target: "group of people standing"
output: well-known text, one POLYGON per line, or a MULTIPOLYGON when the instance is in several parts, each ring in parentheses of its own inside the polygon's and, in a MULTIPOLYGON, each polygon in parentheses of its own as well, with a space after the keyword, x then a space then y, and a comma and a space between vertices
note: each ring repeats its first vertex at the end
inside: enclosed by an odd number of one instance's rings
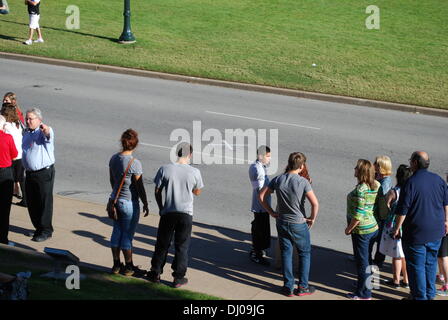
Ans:
POLYGON ((8 240, 10 212, 13 196, 22 201, 15 204, 28 208, 29 215, 35 229, 30 235, 33 241, 40 242, 52 237, 53 229, 52 223, 53 207, 54 163, 54 136, 53 129, 42 122, 42 112, 37 108, 28 109, 24 115, 17 103, 17 98, 14 93, 8 92, 3 99, 0 118, 0 216, 0 243, 9 244, 8 240))

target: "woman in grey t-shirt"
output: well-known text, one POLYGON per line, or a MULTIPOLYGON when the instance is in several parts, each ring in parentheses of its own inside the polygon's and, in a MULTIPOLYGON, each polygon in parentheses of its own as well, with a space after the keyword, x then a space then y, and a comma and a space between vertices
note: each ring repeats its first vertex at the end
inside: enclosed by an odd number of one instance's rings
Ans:
MULTIPOLYGON (((118 219, 114 223, 111 239, 111 246, 114 263, 112 269, 112 273, 116 274, 122 271, 124 275, 131 276, 136 272, 142 271, 133 265, 132 256, 132 242, 139 219, 140 214, 139 199, 143 201, 143 209, 146 218, 149 213, 148 203, 142 177, 143 172, 141 162, 134 158, 134 159, 127 173, 122 187, 119 194, 117 203, 118 219), (125 266, 120 261, 120 250, 122 251, 125 259, 125 266)), ((124 174, 129 163, 133 159, 132 154, 138 144, 138 135, 136 131, 128 129, 121 136, 122 151, 112 156, 109 162, 110 176, 110 180, 112 191, 110 198, 114 199, 118 190, 124 174)))

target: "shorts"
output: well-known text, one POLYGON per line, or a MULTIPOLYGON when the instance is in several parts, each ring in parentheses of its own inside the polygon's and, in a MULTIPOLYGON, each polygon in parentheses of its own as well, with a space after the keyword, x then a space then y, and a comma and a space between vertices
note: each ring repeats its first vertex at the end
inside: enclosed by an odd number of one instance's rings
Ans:
POLYGON ((40 15, 34 14, 30 14, 29 16, 30 20, 29 27, 31 29, 37 29, 41 27, 39 25, 40 15))
POLYGON ((448 236, 444 236, 446 237, 443 237, 441 243, 438 253, 438 257, 440 258, 447 257, 448 255, 448 236))

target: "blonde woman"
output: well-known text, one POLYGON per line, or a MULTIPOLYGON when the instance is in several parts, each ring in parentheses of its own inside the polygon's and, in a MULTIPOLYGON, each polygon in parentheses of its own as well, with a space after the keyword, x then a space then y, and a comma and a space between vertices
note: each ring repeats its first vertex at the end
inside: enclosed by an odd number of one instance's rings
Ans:
POLYGON ((392 187, 392 163, 390 157, 385 155, 381 155, 376 157, 374 164, 375 170, 375 179, 381 184, 381 188, 379 192, 377 212, 376 210, 375 214, 379 228, 379 235, 377 241, 377 247, 373 263, 381 268, 385 260, 385 255, 382 254, 379 249, 380 248, 381 236, 387 218, 390 210, 386 204, 386 196, 392 187))
POLYGON ((378 225, 374 215, 374 207, 380 186, 379 182, 375 180, 375 172, 374 167, 369 160, 359 159, 355 168, 354 175, 357 179, 356 187, 347 195, 347 215, 348 225, 345 231, 345 235, 351 235, 353 244, 355 260, 357 268, 358 279, 356 292, 347 294, 349 299, 356 300, 371 300, 371 290, 367 285, 369 275, 368 268, 371 264, 371 253, 376 239, 378 235, 378 225))

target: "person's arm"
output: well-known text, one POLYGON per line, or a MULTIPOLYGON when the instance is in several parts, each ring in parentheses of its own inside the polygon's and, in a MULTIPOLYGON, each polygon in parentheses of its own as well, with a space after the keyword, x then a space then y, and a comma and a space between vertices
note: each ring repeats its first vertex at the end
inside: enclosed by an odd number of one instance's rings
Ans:
POLYGON ((365 214, 365 206, 366 202, 365 195, 365 191, 358 186, 357 185, 356 192, 356 206, 355 206, 353 215, 349 224, 345 230, 345 235, 350 235, 353 231, 359 224, 362 218, 365 214))
POLYGON ((202 190, 203 189, 193 189, 193 191, 192 191, 195 196, 199 196, 201 194, 202 190))
POLYGON ((114 176, 113 175, 112 170, 113 169, 109 168, 109 179, 112 190, 114 188, 115 184, 114 176))
POLYGON ((387 193, 386 198, 386 204, 389 209, 391 208, 391 204, 395 202, 397 197, 396 196, 396 191, 392 189, 387 193))
POLYGON ((350 235, 357 226, 359 225, 360 221, 354 218, 352 218, 350 223, 347 227, 345 231, 346 236, 347 235, 350 235))
POLYGON ((272 194, 274 191, 266 186, 266 187, 263 188, 258 195, 258 199, 259 201, 266 210, 268 213, 270 215, 275 218, 278 218, 279 214, 274 212, 273 210, 267 201, 268 195, 272 194))
POLYGON ((51 140, 51 127, 48 126, 42 123, 41 122, 40 129, 43 133, 47 139, 47 140, 51 140))
POLYGON ((306 219, 306 223, 308 224, 309 229, 311 229, 317 217, 319 206, 318 200, 313 190, 312 190, 308 192, 307 191, 306 196, 311 205, 311 214, 310 218, 306 219))
POLYGON ((162 194, 162 190, 164 189, 158 188, 156 186, 155 191, 155 197, 159 210, 159 214, 163 209, 163 205, 162 194))
POLYGON ((143 212, 145 213, 144 217, 147 217, 149 214, 149 209, 147 197, 143 181, 143 179, 142 175, 133 175, 134 183, 135 181, 136 185, 137 192, 143 204, 143 212))
POLYGON ((445 207, 445 234, 448 234, 448 205, 446 206, 445 207))

